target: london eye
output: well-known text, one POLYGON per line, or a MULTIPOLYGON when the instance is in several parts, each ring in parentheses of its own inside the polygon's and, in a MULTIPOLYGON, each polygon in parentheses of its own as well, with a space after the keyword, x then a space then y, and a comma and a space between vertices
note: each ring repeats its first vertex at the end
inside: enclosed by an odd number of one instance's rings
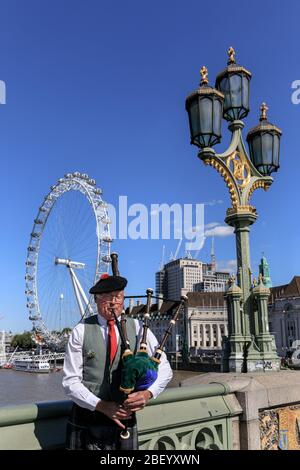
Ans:
POLYGON ((68 336, 66 332, 74 326, 83 317, 91 315, 95 312, 95 305, 92 298, 88 296, 89 289, 103 273, 107 273, 110 265, 110 245, 112 241, 110 234, 110 220, 108 216, 107 204, 102 198, 102 190, 96 186, 96 181, 85 174, 77 172, 67 174, 53 185, 41 204, 34 222, 27 251, 25 280, 27 304, 30 319, 37 338, 42 338, 43 343, 54 349, 58 349, 65 344, 68 336))

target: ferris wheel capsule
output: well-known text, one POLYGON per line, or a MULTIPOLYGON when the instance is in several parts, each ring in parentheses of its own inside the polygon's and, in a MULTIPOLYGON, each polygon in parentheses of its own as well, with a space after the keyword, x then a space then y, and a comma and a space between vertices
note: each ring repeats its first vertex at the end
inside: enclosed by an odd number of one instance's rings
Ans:
POLYGON ((107 202, 106 202, 102 200, 100 202, 99 200, 98 207, 104 208, 107 208, 108 206, 107 202))
POLYGON ((35 307, 35 304, 33 303, 27 303, 27 308, 30 308, 31 309, 35 307))
POLYGON ((29 315, 29 320, 34 322, 40 319, 41 318, 37 315, 29 315))
POLYGON ((110 218, 106 216, 105 216, 101 218, 102 222, 107 225, 111 224, 111 222, 112 222, 110 218))
POLYGON ((95 188, 94 191, 95 194, 98 195, 102 195, 103 193, 102 189, 100 188, 95 188))
POLYGON ((113 239, 109 236, 104 235, 102 238, 103 241, 107 243, 112 243, 113 239))

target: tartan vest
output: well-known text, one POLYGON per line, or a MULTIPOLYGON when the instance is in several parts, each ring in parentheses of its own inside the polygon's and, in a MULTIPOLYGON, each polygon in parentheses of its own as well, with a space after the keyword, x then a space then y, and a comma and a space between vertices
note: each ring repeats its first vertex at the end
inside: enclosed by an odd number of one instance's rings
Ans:
MULTIPOLYGON (((111 365, 110 363, 107 345, 104 340, 98 320, 98 315, 94 315, 84 320, 83 359, 83 378, 82 383, 94 394, 101 399, 109 401, 114 401, 118 402, 122 400, 123 394, 119 390, 121 379, 122 362, 121 355, 121 341, 119 338, 117 352, 111 365)), ((126 319, 126 329, 131 350, 135 352, 137 345, 137 339, 135 321, 131 318, 126 319)))

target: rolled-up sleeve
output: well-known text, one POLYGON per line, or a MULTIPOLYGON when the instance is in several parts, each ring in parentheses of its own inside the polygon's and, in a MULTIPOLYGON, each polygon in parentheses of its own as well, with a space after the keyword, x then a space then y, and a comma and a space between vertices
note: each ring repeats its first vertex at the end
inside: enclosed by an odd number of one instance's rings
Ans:
POLYGON ((83 385, 82 380, 83 361, 82 354, 82 350, 84 331, 84 324, 80 323, 72 330, 66 350, 63 371, 63 379, 62 384, 67 397, 69 398, 81 407, 94 411, 97 404, 100 400, 97 396, 92 393, 83 385))

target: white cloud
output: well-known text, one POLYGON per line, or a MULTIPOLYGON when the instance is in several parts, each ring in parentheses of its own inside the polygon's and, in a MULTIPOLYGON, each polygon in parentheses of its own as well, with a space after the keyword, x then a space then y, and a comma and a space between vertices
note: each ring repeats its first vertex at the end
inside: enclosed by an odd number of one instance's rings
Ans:
POLYGON ((223 200, 214 200, 206 202, 202 203, 205 205, 213 206, 219 204, 223 204, 223 200))
POLYGON ((206 237, 213 236, 220 237, 231 236, 234 232, 234 228, 229 226, 224 226, 218 225, 220 226, 216 226, 213 228, 205 231, 205 235, 206 237))
POLYGON ((217 262, 217 270, 223 272, 228 272, 236 274, 237 270, 237 263, 236 259, 231 259, 233 260, 221 260, 217 262))
POLYGON ((205 229, 209 229, 215 227, 219 225, 219 223, 215 222, 213 222, 205 225, 205 229))

